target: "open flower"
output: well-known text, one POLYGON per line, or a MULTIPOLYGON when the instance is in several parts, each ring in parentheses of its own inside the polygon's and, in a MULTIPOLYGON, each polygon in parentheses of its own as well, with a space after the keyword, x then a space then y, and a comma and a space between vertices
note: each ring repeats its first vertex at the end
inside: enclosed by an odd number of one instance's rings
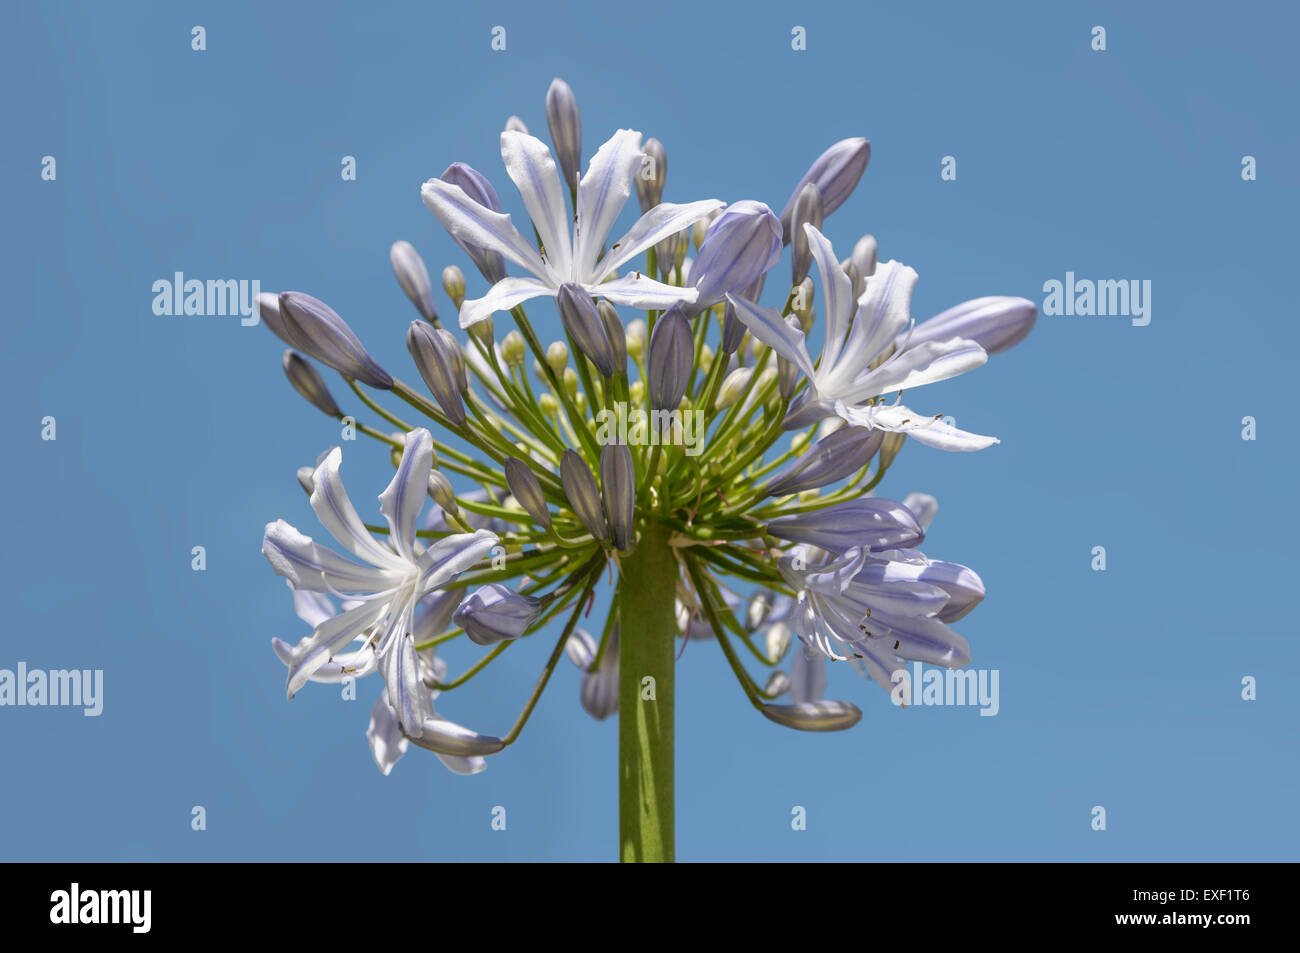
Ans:
POLYGON ((641 133, 627 129, 617 131, 595 154, 577 188, 577 216, 571 219, 563 196, 566 190, 549 149, 542 141, 524 133, 506 129, 501 135, 501 154, 508 173, 517 186, 542 245, 540 251, 515 228, 510 216, 490 209, 471 198, 460 186, 440 179, 428 179, 420 192, 425 203, 456 241, 498 254, 531 273, 534 277, 509 276, 497 281, 483 298, 463 301, 459 313, 460 327, 469 327, 499 310, 507 310, 537 296, 555 296, 562 284, 572 283, 615 304, 642 309, 666 309, 679 302, 694 302, 696 290, 666 285, 638 272, 615 278, 617 269, 661 240, 679 232, 724 204, 712 199, 681 205, 661 202, 645 214, 601 257, 602 248, 633 188, 634 178, 642 162, 641 133))
MULTIPOLYGON (((963 580, 979 580, 972 570, 949 563, 934 571, 929 560, 913 550, 872 551, 858 547, 814 565, 804 549, 780 560, 780 572, 799 595, 794 614, 794 629, 804 644, 833 660, 860 659, 870 676, 888 692, 893 690, 893 674, 903 668, 901 658, 957 668, 970 662, 968 640, 950 628, 945 621, 965 614, 978 602, 968 581, 954 596, 943 583, 953 584, 951 568, 964 572, 963 580)), ((980 583, 978 595, 982 599, 983 587, 980 583)))
POLYGON ((987 353, 973 340, 957 337, 929 341, 893 352, 894 340, 910 322, 910 298, 918 276, 914 270, 893 260, 879 265, 856 303, 852 297, 852 281, 840 266, 830 242, 814 226, 804 226, 818 268, 826 314, 825 344, 819 363, 815 368, 802 332, 790 326, 779 312, 728 294, 737 316, 753 334, 800 370, 811 385, 786 415, 786 429, 800 428, 836 414, 850 424, 906 434, 922 443, 945 450, 967 451, 981 449, 997 442, 996 438, 969 433, 896 403, 871 402, 883 395, 951 378, 986 363, 987 353))
MULTIPOLYGON (((314 471, 311 505, 323 525, 344 548, 367 565, 348 559, 315 542, 281 519, 267 525, 262 551, 277 573, 287 578, 295 591, 332 593, 350 601, 340 614, 321 619, 311 634, 290 650, 287 693, 290 697, 362 634, 387 685, 387 701, 399 715, 402 730, 408 737, 419 738, 432 712, 428 692, 421 679, 413 632, 416 603, 483 558, 499 538, 486 530, 443 537, 424 549, 417 538, 416 523, 425 502, 432 462, 432 438, 427 430, 417 428, 406 435, 402 457, 392 481, 379 500, 390 531, 384 546, 365 527, 349 499, 340 477, 341 451, 337 447, 328 452, 314 471)), ((360 664, 355 650, 348 660, 360 664)))

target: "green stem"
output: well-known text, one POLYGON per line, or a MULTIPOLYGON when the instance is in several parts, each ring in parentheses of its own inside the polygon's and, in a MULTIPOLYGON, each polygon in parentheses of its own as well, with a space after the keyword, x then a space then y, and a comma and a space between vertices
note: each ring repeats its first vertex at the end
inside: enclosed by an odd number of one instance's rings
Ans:
POLYGON ((679 567, 669 541, 671 531, 660 523, 647 522, 637 547, 622 563, 620 591, 619 692, 619 777, 620 859, 625 862, 674 862, 674 650, 677 633, 674 600, 679 567))

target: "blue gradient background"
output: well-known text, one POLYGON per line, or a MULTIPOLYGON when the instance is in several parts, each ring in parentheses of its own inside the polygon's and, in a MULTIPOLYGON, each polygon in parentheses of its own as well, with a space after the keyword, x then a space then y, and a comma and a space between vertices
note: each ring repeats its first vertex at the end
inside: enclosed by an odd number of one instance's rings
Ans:
MULTIPOLYGON (((564 661, 520 742, 474 778, 458 778, 415 749, 384 779, 362 739, 378 680, 364 682, 354 703, 319 685, 288 704, 269 638, 302 636, 284 587, 259 554, 262 525, 278 516, 318 532, 293 472, 337 440, 337 427, 294 395, 279 372, 280 342, 229 317, 155 317, 150 286, 159 277, 251 278, 320 295, 348 319, 382 364, 414 381, 402 335, 413 314, 389 271, 389 243, 410 239, 434 270, 464 259, 419 200, 418 185, 459 158, 488 173, 516 216, 522 210, 496 155, 496 134, 512 112, 544 135, 543 95, 553 75, 565 76, 580 98, 587 156, 615 127, 630 126, 667 144, 669 200, 758 198, 779 207, 811 160, 833 140, 865 134, 874 154, 861 186, 825 229, 844 256, 863 231, 919 272, 917 317, 982 294, 1041 295, 1051 277, 1151 279, 1154 319, 1142 329, 1122 317, 1043 317, 1028 341, 971 375, 927 389, 916 404, 1003 442, 972 456, 908 446, 880 490, 934 492, 942 504, 926 550, 978 568, 990 596, 962 625, 977 667, 1001 670, 1001 714, 980 718, 974 708, 895 709, 885 694, 847 670, 833 672, 830 695, 856 701, 865 717, 852 732, 817 737, 778 729, 748 708, 714 644, 691 644, 678 670, 678 849, 681 860, 1090 860, 1297 859, 1295 548, 1296 209, 1296 12, 1197 4, 747 4, 739 16, 697 2, 642 5, 526 4, 5 4, 0 48, 5 107, 3 288, 4 606, 0 666, 104 668, 106 710, 0 708, 0 859, 116 860, 355 859, 612 859, 616 853, 616 724, 592 722, 578 707, 576 670, 564 661), (1108 27, 1109 51, 1089 51, 1092 25, 1108 27), (957 156, 958 181, 940 181, 940 157, 957 156), (488 49, 494 24, 507 26, 508 52, 488 49), (1242 155, 1258 157, 1259 181, 1241 181, 1242 155), (1108 548, 1108 572, 1090 571, 1092 546, 1108 548), (340 181, 342 155, 357 156, 358 180, 340 181), (1259 701, 1240 700, 1242 676, 1258 678, 1259 701), (190 548, 207 547, 208 571, 190 571, 190 548), (57 442, 38 439, 45 414, 58 418, 57 442), (789 49, 795 23, 808 28, 808 51, 789 49), (207 52, 190 51, 192 25, 207 28, 207 52), (57 182, 39 178, 44 154, 58 158, 57 182), (1109 830, 1090 830, 1090 809, 1106 806, 1109 830), (1240 439, 1242 416, 1258 418, 1258 441, 1240 439), (207 808, 208 830, 190 830, 191 806, 207 808), (489 829, 494 805, 508 809, 507 831, 489 829), (808 809, 807 831, 791 830, 792 806, 808 809)), ((552 644, 553 632, 517 647, 439 709, 479 730, 503 732, 514 719, 552 644)), ((345 446, 345 477, 365 515, 387 478, 385 455, 365 440, 345 446)))

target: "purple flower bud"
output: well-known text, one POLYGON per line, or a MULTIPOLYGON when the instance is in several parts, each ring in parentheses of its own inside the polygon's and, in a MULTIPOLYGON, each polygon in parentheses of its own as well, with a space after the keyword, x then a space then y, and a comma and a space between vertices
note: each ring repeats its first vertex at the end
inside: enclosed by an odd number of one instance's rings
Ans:
MULTIPOLYGON (((778 380, 778 387, 781 398, 787 401, 793 396, 800 379, 801 373, 797 365, 783 357, 778 356, 777 362, 778 380)), ((789 315, 785 319, 788 326, 797 331, 803 331, 799 319, 793 315, 789 315)))
POLYGON ((548 125, 563 181, 570 190, 576 190, 581 168, 581 128, 578 106, 572 90, 562 79, 556 78, 549 87, 546 98, 546 112, 548 125))
POLYGON ((991 355, 1007 350, 1025 338, 1034 326, 1038 309, 1035 303, 1021 297, 989 296, 970 300, 945 311, 917 325, 909 335, 905 332, 896 339, 897 346, 909 348, 926 342, 960 338, 973 340, 991 355))
POLYGON ((824 202, 815 183, 807 183, 799 193, 794 202, 792 213, 792 234, 791 241, 792 263, 792 287, 800 284, 808 274, 812 260, 812 254, 808 238, 803 226, 808 223, 820 231, 824 217, 824 202))
POLYGON ((683 261, 690 244, 690 229, 686 229, 671 235, 657 243, 655 247, 657 266, 661 277, 664 281, 668 281, 672 273, 674 266, 683 261))
POLYGON ((520 132, 526 135, 530 134, 526 124, 517 116, 513 115, 507 118, 505 125, 505 131, 513 131, 520 132))
MULTIPOLYGON (((357 381, 377 389, 391 389, 394 381, 372 358, 343 319, 321 300, 300 292, 283 292, 278 299, 282 339, 324 364, 357 381)), ((277 330, 275 324, 269 324, 273 331, 277 330)))
POLYGON ((603 720, 618 711, 618 674, 619 670, 618 659, 619 629, 615 621, 598 669, 594 672, 587 671, 595 660, 599 647, 590 634, 579 628, 575 629, 566 643, 566 653, 582 673, 580 689, 580 700, 583 707, 594 719, 603 720))
POLYGON ((694 344, 689 323, 680 305, 675 305, 658 318, 651 335, 647 356, 646 387, 652 410, 676 410, 686 390, 694 357, 694 344))
POLYGON ((309 363, 302 355, 290 349, 285 351, 282 360, 283 369, 292 386, 309 402, 326 414, 336 418, 340 416, 340 410, 316 368, 309 363))
POLYGON ((546 529, 550 529, 552 521, 540 483, 526 463, 514 457, 506 457, 504 461, 504 475, 510 492, 529 515, 546 529))
POLYGON ((405 293, 426 321, 432 322, 437 319, 437 311, 433 299, 431 283, 425 263, 413 246, 408 242, 399 240, 392 245, 390 252, 390 260, 396 278, 405 293))
POLYGON ((865 466, 880 447, 884 434, 881 430, 862 427, 843 427, 821 440, 768 483, 765 489, 768 496, 782 496, 824 486, 844 478, 865 466))
POLYGON ((424 720, 420 737, 408 736, 411 742, 437 754, 465 758, 488 755, 501 751, 505 746, 504 739, 484 735, 441 718, 431 717, 424 720))
POLYGON ((578 350, 589 359, 603 377, 611 377, 614 371, 614 359, 603 321, 594 300, 580 285, 565 283, 560 286, 557 295, 557 305, 563 325, 578 350))
POLYGON ((598 310, 605 332, 606 339, 610 347, 613 363, 615 373, 626 373, 627 359, 626 332, 619 317, 615 306, 603 298, 597 305, 598 310))
POLYGON ((862 716, 861 711, 851 703, 839 701, 817 701, 788 705, 763 705, 762 712, 768 719, 784 726, 799 730, 820 732, 844 730, 856 725, 862 716))
MULTIPOLYGON (((729 299, 725 306, 721 342, 722 354, 727 355, 735 353, 739 347, 746 331, 745 325, 740 321, 735 312, 735 307, 729 299)), ((765 282, 765 273, 751 285, 740 293, 739 297, 751 302, 756 303, 762 292, 765 282)))
POLYGON ((857 268, 859 276, 864 279, 874 275, 878 261, 878 249, 876 239, 871 235, 863 235, 855 245, 851 257, 851 261, 857 268))
POLYGON ((882 498, 866 497, 847 501, 809 512, 776 518, 769 523, 768 532, 779 539, 818 546, 832 553, 841 554, 855 547, 879 550, 916 547, 924 538, 924 533, 911 510, 900 503, 882 498))
POLYGON ((466 422, 466 412, 461 395, 454 357, 450 353, 445 341, 433 327, 425 322, 415 321, 410 326, 406 340, 408 349, 422 378, 442 410, 456 427, 463 427, 466 422))
MULTIPOLYGON (((457 162, 449 166, 441 176, 441 180, 461 188, 470 199, 495 212, 500 212, 500 203, 497 193, 487 178, 465 163, 457 162)), ((506 269, 503 257, 499 252, 486 250, 480 247, 456 240, 470 258, 487 281, 494 284, 506 276, 506 269)))
POLYGON ((645 142, 642 148, 643 160, 637 172, 636 185, 641 208, 643 214, 660 204, 666 179, 666 151, 659 140, 653 138, 645 142))
POLYGON ((767 206, 760 202, 745 200, 729 206, 709 225, 690 272, 691 282, 698 292, 697 300, 689 306, 688 315, 698 314, 725 297, 727 293, 750 287, 778 261, 782 251, 780 222, 767 206))
POLYGON ((795 201, 806 184, 813 183, 817 185, 823 202, 823 214, 828 216, 844 203, 857 185, 868 163, 870 156, 870 143, 864 138, 852 138, 843 140, 831 146, 816 160, 795 187, 781 215, 784 242, 791 242, 794 233, 792 227, 792 212, 795 201))
POLYGON ((632 454, 625 444, 606 444, 601 451, 600 462, 601 492, 607 521, 615 546, 623 552, 631 546, 635 506, 635 471, 632 454))
POLYGON ((502 641, 520 637, 542 612, 543 607, 540 599, 517 593, 501 583, 489 583, 478 589, 462 602, 453 617, 455 624, 463 628, 471 640, 480 645, 490 645, 502 641))
POLYGON ((578 518, 596 540, 604 542, 610 538, 602 513, 600 496, 595 479, 583 458, 573 450, 565 449, 561 461, 561 482, 565 495, 578 518))

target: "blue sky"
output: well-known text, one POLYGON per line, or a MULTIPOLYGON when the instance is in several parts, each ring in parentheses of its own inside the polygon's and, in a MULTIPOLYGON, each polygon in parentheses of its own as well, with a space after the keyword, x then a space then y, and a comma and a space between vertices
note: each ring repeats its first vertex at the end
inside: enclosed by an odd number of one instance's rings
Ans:
MULTIPOLYGON (((888 497, 928 491, 941 501, 926 551, 977 568, 990 595, 962 624, 976 667, 1000 671, 999 715, 959 707, 900 709, 850 671, 834 671, 829 694, 863 708, 863 722, 847 734, 801 735, 763 721, 746 704, 715 645, 690 644, 678 672, 678 857, 683 860, 1296 860, 1297 638, 1287 599, 1294 585, 1296 309, 1290 287, 1296 249, 1295 11, 1261 6, 1245 17, 1203 4, 747 4, 743 15, 668 1, 652 5, 318 3, 311 11, 263 4, 10 4, 0 35, 6 101, 3 391, 6 625, 0 633, 0 667, 103 669, 105 711, 0 707, 0 858, 74 860, 613 859, 616 834, 616 724, 593 722, 578 706, 576 672, 564 662, 519 742, 473 778, 457 778, 417 750, 381 777, 362 738, 376 682, 351 702, 320 686, 287 703, 269 638, 302 636, 284 587, 258 552, 263 524, 279 516, 314 531, 294 470, 337 441, 337 427, 292 394, 279 370, 280 342, 235 318, 155 316, 151 285, 176 273, 305 290, 332 303, 384 365, 413 380, 402 336, 413 314, 390 274, 389 244, 407 238, 434 268, 466 261, 419 200, 418 185, 460 159, 491 176, 511 212, 522 213, 500 165, 496 135, 511 113, 544 134, 544 91, 554 75, 567 79, 581 104, 586 155, 620 126, 662 139, 669 153, 667 200, 754 198, 779 207, 813 158, 838 138, 868 136, 873 159, 857 191, 824 229, 844 256, 863 232, 919 272, 916 318, 986 293, 1043 299, 1045 282, 1066 277, 1151 281, 1151 323, 1137 328, 1125 317, 1042 316, 1028 340, 973 374, 927 389, 923 403, 1003 442, 969 456, 907 446, 879 490, 888 497), (192 546, 206 547, 207 571, 190 570, 192 546), (1094 25, 1107 28, 1107 50, 1089 48, 1094 25), (356 181, 340 178, 342 156, 357 158, 356 181), (207 831, 190 829, 193 806, 206 808, 207 831), (493 807, 508 809, 507 830, 490 829, 493 807), (43 417, 57 419, 57 440, 40 440, 43 417), (1091 570, 1093 547, 1106 547, 1107 571, 1091 570), (490 50, 495 25, 506 27, 507 50, 490 50), (194 25, 206 28, 206 51, 190 49, 194 25), (1106 807, 1107 830, 1091 829, 1093 806, 1106 807), (1242 180, 1242 157, 1256 157, 1257 180, 1242 180), (957 159, 956 181, 939 177, 945 155, 957 159), (793 807, 807 809, 807 830, 791 830, 793 807), (806 28, 807 50, 791 50, 793 27, 806 28), (1241 699, 1243 677, 1257 679, 1257 700, 1241 699), (56 157, 57 179, 41 179, 45 155, 56 157), (1243 417, 1255 417, 1258 438, 1242 440, 1243 417)), ((551 635, 514 649, 445 705, 450 716, 486 731, 506 731, 544 662, 551 635)), ((386 481, 384 454, 358 443, 345 450, 345 476, 361 504, 386 481)))

